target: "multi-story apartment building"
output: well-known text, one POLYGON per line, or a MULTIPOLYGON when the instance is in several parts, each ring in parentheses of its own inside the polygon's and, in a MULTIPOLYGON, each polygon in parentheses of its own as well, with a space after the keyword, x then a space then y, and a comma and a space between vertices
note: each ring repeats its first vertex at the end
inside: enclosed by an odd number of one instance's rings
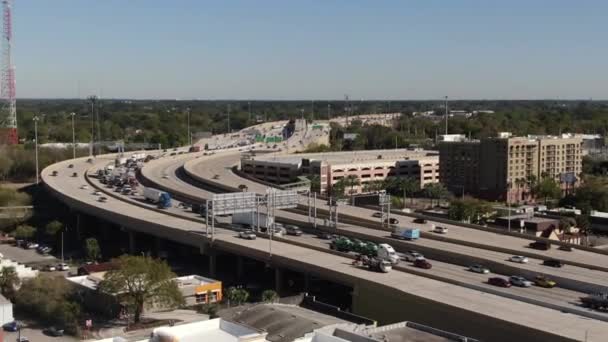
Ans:
POLYGON ((545 177, 550 177, 560 184, 564 190, 577 185, 577 180, 582 170, 582 141, 581 137, 561 136, 541 136, 513 137, 508 133, 501 133, 498 137, 479 140, 468 140, 463 137, 459 139, 444 139, 440 144, 440 156, 441 180, 453 193, 468 192, 488 199, 507 200, 514 202, 520 202, 530 200, 532 195, 530 189, 533 183, 545 177))
MULTIPOLYGON (((279 156, 259 156, 252 158, 242 158, 241 163, 241 171, 263 181, 284 185, 298 181, 298 177, 302 176, 315 175, 319 176, 321 193, 327 193, 333 185, 341 180, 350 176, 355 176, 358 184, 352 187, 353 193, 360 193, 365 191, 367 184, 373 181, 383 180, 389 177, 410 177, 418 180, 422 189, 426 184, 439 182, 439 158, 437 152, 405 149, 379 150, 344 152, 314 153, 279 156)), ((352 188, 348 187, 345 191, 350 192, 352 188)))

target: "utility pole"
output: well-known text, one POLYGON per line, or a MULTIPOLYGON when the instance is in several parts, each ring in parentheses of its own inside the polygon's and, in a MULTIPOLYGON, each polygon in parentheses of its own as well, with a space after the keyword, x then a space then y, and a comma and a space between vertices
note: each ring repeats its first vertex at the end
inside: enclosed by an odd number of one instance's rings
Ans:
POLYGON ((448 119, 449 115, 448 104, 448 96, 445 96, 445 132, 446 136, 448 133, 448 119))
POLYGON ((38 139, 37 128, 39 119, 38 115, 33 118, 35 129, 35 157, 36 177, 36 184, 39 184, 39 172, 38 153, 38 139))
POLYGON ((73 146, 73 159, 77 158, 76 157, 76 153, 75 136, 75 124, 74 119, 76 114, 73 112, 71 113, 70 113, 72 124, 72 128, 73 146))

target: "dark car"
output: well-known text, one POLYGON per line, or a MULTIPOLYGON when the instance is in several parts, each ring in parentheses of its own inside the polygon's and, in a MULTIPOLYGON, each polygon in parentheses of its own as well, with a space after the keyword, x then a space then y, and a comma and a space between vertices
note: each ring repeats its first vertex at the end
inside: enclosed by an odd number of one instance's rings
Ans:
POLYGON ((503 287, 507 287, 507 288, 512 286, 509 280, 499 277, 493 277, 488 279, 488 283, 495 286, 503 287))
POLYGON ((333 237, 333 235, 329 233, 325 232, 319 232, 317 235, 318 238, 320 239, 327 240, 331 240, 333 237))
POLYGON ((563 264, 560 260, 553 259, 543 260, 543 265, 553 267, 560 268, 564 265, 563 264))
POLYGON ((383 217, 382 216, 382 213, 380 212, 376 212, 372 214, 372 217, 379 218, 383 217))
POLYGON ((416 259, 413 264, 416 267, 426 269, 431 269, 432 267, 431 263, 429 262, 425 259, 416 259))
POLYGON ((301 236, 302 234, 302 230, 298 227, 294 225, 284 225, 286 232, 288 235, 301 236))
POLYGON ((70 164, 69 163, 68 168, 74 168, 74 164, 70 164))
POLYGON ((58 329, 54 327, 49 327, 51 328, 44 329, 43 332, 45 335, 55 337, 59 337, 64 335, 64 330, 62 329, 58 329))
POLYGON ((541 241, 536 241, 529 244, 530 249, 531 248, 539 250, 549 250, 551 246, 551 244, 547 242, 541 241))
POLYGON ((423 218, 417 218, 412 221, 415 223, 422 224, 426 224, 427 222, 427 220, 423 218))
POLYGON ((573 248, 571 246, 565 245, 561 245, 558 249, 562 251, 565 251, 569 252, 573 251, 573 248))
POLYGON ((72 177, 78 177, 78 173, 77 172, 73 172, 72 177))
POLYGON ((4 331, 16 332, 17 331, 20 329, 20 325, 17 321, 13 321, 11 322, 5 323, 2 327, 4 331))
POLYGON ((394 225, 399 224, 399 221, 397 219, 393 218, 388 218, 390 219, 386 219, 385 218, 384 223, 388 223, 394 225))

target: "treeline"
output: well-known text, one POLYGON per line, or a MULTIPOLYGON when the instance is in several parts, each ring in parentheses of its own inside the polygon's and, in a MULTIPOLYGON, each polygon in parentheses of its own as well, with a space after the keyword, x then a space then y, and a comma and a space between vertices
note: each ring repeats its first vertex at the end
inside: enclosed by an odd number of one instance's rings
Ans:
MULTIPOLYGON (((35 150, 32 144, 12 146, 0 146, 0 182, 4 181, 19 182, 29 182, 35 179, 36 173, 35 150)), ((60 161, 72 158, 72 149, 39 148, 38 157, 39 170, 41 171, 47 166, 60 161)), ((77 156, 81 156, 86 155, 89 151, 77 150, 77 156)))

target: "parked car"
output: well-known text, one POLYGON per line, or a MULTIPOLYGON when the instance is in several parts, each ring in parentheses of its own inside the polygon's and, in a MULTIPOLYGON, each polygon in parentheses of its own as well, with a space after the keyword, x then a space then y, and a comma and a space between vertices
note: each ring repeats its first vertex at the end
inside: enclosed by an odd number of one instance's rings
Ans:
POLYGON ((62 329, 58 329, 54 327, 50 327, 43 330, 43 333, 46 335, 54 337, 59 337, 64 335, 64 330, 62 329))
POLYGON ((5 323, 2 327, 4 331, 16 332, 17 331, 21 328, 21 324, 19 322, 15 321, 10 321, 12 322, 5 323))
POLYGON ((404 253, 403 258, 404 259, 409 262, 413 262, 419 259, 425 259, 425 258, 422 254, 415 251, 408 251, 404 253))
POLYGON ((425 259, 416 259, 413 264, 416 268, 417 267, 425 269, 431 269, 432 267, 431 263, 429 262, 425 259))
POLYGON ((254 231, 252 230, 243 230, 245 231, 240 231, 238 234, 239 238, 248 239, 248 240, 252 240, 256 239, 256 235, 254 231))
POLYGON ((433 229, 433 232, 441 234, 446 234, 448 233, 448 229, 447 227, 437 226, 433 229))
POLYGON ((551 246, 550 243, 542 241, 540 241, 530 242, 529 247, 531 248, 539 250, 549 250, 551 246))
POLYGON ((543 260, 543 265, 553 267, 559 268, 563 267, 563 263, 560 260, 554 259, 543 260))
POLYGON ((501 277, 492 277, 488 279, 488 283, 492 285, 502 287, 507 287, 505 288, 511 287, 511 284, 508 280, 501 277))
POLYGON ((527 257, 519 255, 515 255, 511 257, 510 256, 509 261, 519 263, 528 263, 528 261, 529 261, 527 257))
POLYGON ((469 266, 469 270, 473 272, 478 273, 485 274, 490 273, 490 271, 489 269, 478 264, 474 264, 474 265, 469 266))
POLYGON ((415 223, 422 224, 426 224, 428 221, 426 219, 422 218, 416 218, 412 221, 415 223))
POLYGON ((532 286, 532 282, 528 280, 521 276, 511 276, 509 279, 510 283, 515 286, 522 287, 530 287, 532 286))
POLYGON ((382 213, 380 212, 376 212, 372 214, 372 217, 379 218, 383 217, 382 216, 382 213))
POLYGON ((558 249, 562 251, 566 251, 570 252, 574 250, 573 249, 571 246, 565 245, 561 245, 558 249))
POLYGON ((541 275, 540 275, 536 277, 534 281, 536 285, 541 287, 548 288, 552 288, 556 286, 557 285, 556 282, 541 275))
POLYGON ((387 223, 393 225, 399 224, 399 220, 396 219, 391 217, 391 218, 386 219, 385 218, 384 223, 387 223))
POLYGON ((61 263, 57 265, 57 269, 60 271, 68 271, 70 268, 71 267, 67 264, 65 263, 61 263))
POLYGON ((285 225, 284 227, 286 231, 287 235, 301 236, 303 234, 302 230, 298 227, 294 225, 285 225))

